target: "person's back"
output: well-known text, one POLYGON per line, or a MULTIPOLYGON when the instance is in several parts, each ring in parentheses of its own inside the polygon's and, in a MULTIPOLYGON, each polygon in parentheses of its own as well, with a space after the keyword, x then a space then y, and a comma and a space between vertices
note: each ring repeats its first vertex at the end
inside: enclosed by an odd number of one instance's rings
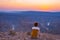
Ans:
POLYGON ((34 27, 32 27, 31 38, 38 38, 38 36, 40 29, 38 26, 38 23, 34 23, 34 27))

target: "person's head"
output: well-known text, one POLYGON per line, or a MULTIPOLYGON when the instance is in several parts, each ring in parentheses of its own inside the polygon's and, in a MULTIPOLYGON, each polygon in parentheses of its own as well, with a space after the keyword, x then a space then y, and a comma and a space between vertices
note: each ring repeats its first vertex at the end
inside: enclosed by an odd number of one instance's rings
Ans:
POLYGON ((36 23, 35 21, 34 26, 37 27, 38 25, 37 21, 36 23))

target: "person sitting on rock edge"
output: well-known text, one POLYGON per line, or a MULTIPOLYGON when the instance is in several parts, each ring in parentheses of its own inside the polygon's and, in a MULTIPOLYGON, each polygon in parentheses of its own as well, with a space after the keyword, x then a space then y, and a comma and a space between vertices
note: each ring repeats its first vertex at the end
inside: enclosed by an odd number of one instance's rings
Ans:
POLYGON ((34 27, 32 27, 31 38, 35 39, 39 37, 40 35, 40 28, 38 27, 38 23, 36 23, 38 22, 34 23, 34 27))

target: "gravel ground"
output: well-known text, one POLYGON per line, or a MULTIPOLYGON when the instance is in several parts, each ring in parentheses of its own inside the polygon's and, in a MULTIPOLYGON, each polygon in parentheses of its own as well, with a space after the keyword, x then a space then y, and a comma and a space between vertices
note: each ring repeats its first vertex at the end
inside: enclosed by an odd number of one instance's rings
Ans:
POLYGON ((8 32, 0 32, 0 40, 60 40, 60 35, 54 35, 46 33, 40 33, 40 37, 37 39, 32 39, 29 37, 31 36, 26 33, 28 32, 15 32, 17 33, 13 36, 8 34, 10 33, 8 32))

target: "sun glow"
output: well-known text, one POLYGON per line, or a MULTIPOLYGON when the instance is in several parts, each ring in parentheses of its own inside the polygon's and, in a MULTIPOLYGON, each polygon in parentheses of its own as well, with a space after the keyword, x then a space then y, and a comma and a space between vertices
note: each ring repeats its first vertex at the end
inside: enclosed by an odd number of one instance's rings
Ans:
POLYGON ((60 10, 60 0, 0 0, 0 9, 13 9, 20 10, 18 9, 22 10, 20 9, 24 10, 22 9, 33 10, 45 10, 43 11, 50 10, 60 10))

